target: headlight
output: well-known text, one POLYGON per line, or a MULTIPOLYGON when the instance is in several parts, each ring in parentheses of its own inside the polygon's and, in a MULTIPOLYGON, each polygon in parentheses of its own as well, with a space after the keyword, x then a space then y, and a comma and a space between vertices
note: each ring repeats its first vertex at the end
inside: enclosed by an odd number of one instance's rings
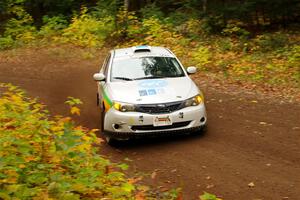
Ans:
POLYGON ((201 94, 199 94, 191 98, 186 100, 185 103, 185 107, 194 106, 196 106, 202 103, 203 103, 204 99, 203 100, 203 95, 201 94))
POLYGON ((114 102, 113 106, 114 108, 115 109, 122 112, 126 112, 135 111, 135 106, 134 104, 122 103, 118 102, 114 102))

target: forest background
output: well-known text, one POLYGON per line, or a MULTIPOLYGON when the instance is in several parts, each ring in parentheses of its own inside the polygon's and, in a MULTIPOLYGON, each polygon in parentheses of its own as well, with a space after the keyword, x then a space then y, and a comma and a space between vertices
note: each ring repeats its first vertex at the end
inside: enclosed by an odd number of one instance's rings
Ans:
POLYGON ((66 0, 62 1, 56 0, 5 0, 0 2, 0 49, 15 48, 21 46, 53 45, 70 44, 89 49, 83 56, 87 58, 96 56, 95 50, 107 46, 111 48, 144 44, 165 46, 171 49, 182 60, 184 65, 194 65, 204 72, 210 72, 218 78, 225 79, 239 83, 248 83, 262 85, 266 85, 277 88, 300 88, 299 40, 299 23, 300 3, 296 0, 248 0, 244 1, 236 0, 224 0, 220 1, 214 0, 167 0, 163 1, 155 0, 66 0))

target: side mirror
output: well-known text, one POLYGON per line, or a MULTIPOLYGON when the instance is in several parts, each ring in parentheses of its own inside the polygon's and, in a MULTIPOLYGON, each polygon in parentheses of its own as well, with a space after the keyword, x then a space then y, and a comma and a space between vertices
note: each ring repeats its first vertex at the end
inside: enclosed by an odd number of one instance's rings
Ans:
POLYGON ((191 66, 186 69, 186 70, 188 74, 192 74, 196 73, 197 69, 196 67, 192 66, 191 66))
POLYGON ((104 81, 106 78, 104 74, 102 73, 96 73, 93 75, 93 79, 96 81, 104 81))

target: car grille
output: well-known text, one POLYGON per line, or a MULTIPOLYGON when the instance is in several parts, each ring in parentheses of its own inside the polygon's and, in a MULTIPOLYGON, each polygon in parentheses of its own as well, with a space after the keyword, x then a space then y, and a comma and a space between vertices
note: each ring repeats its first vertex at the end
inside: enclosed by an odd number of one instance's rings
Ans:
POLYGON ((179 102, 166 103, 158 104, 143 104, 137 105, 136 110, 138 112, 153 114, 167 113, 171 113, 172 112, 180 109, 183 108, 183 102, 181 101, 179 102))
POLYGON ((134 131, 149 131, 162 130, 175 128, 179 128, 184 127, 189 125, 191 121, 187 121, 183 122, 180 122, 174 123, 171 125, 165 126, 161 126, 145 125, 139 125, 133 126, 130 128, 134 131))

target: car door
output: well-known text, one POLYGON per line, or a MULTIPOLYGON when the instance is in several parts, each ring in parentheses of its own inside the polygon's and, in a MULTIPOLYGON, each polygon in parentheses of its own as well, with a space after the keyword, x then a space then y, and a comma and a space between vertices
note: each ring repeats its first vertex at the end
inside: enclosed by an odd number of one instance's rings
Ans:
MULTIPOLYGON (((103 109, 103 101, 104 99, 103 94, 107 84, 107 83, 106 79, 105 81, 100 81, 98 85, 98 93, 99 99, 98 99, 101 109, 103 109)), ((111 58, 111 53, 109 53, 106 57, 103 63, 102 67, 100 71, 101 74, 102 72, 105 76, 106 78, 108 75, 108 71, 111 58)))

